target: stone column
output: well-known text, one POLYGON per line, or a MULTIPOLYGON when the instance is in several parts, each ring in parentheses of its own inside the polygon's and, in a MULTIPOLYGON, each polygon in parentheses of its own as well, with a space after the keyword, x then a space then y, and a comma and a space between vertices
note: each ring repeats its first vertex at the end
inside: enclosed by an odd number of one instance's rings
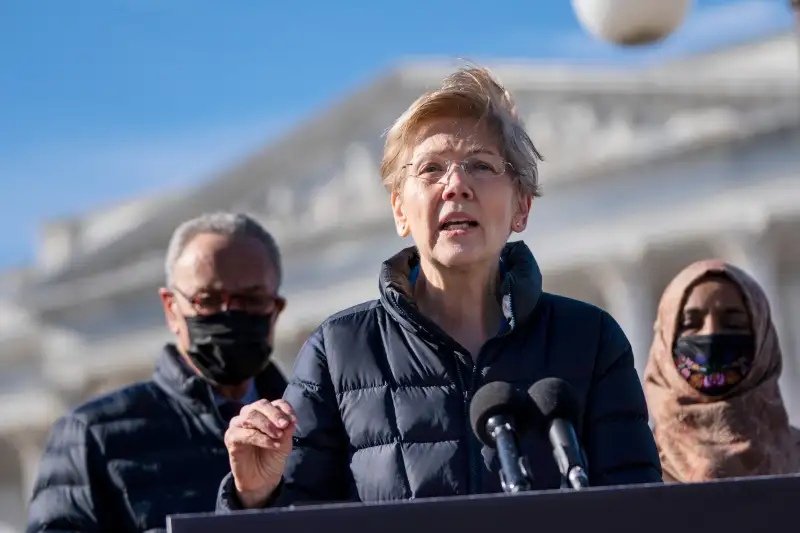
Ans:
POLYGON ((38 431, 31 431, 21 432, 13 436, 12 441, 17 451, 18 455, 21 474, 21 484, 20 488, 23 501, 27 504, 32 494, 35 481, 41 460, 47 434, 46 430, 38 431))
POLYGON ((769 300, 773 322, 777 331, 783 354, 783 371, 780 381, 781 390, 790 415, 800 416, 800 377, 798 373, 797 354, 793 352, 790 332, 787 327, 786 312, 787 308, 779 275, 778 266, 780 253, 775 242, 766 231, 756 231, 754 232, 740 232, 722 236, 713 243, 713 247, 720 257, 744 270, 754 278, 761 286, 769 300))
POLYGON ((645 267, 641 261, 629 260, 606 264, 597 269, 595 279, 605 302, 605 308, 619 323, 631 344, 637 372, 642 379, 648 359, 653 336, 653 326, 656 315, 657 299, 654 295, 651 281, 645 267))
MULTIPOLYGON (((787 336, 781 337, 781 346, 784 359, 792 359, 796 365, 793 383, 784 386, 792 390, 784 390, 784 397, 788 404, 790 394, 794 391, 793 397, 795 401, 800 390, 800 332, 798 328, 800 324, 800 290, 800 275, 795 273, 788 279, 783 280, 781 289, 786 320, 785 324, 787 336)), ((800 406, 796 404, 786 405, 789 409, 790 419, 794 426, 800 426, 800 406)))

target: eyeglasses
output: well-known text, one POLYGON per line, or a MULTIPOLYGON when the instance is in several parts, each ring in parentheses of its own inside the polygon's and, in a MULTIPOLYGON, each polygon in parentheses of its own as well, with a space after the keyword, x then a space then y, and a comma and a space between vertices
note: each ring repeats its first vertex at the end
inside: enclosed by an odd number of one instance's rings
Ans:
POLYGON ((446 183, 455 166, 460 167, 465 174, 478 181, 489 181, 500 177, 509 169, 513 169, 510 163, 499 157, 485 154, 479 156, 471 157, 464 160, 449 160, 433 155, 427 156, 416 163, 409 163, 402 168, 410 168, 410 176, 429 184, 446 183))
POLYGON ((199 293, 193 296, 189 296, 173 286, 172 291, 190 303, 197 314, 205 316, 234 309, 259 314, 270 314, 281 311, 285 305, 285 300, 281 297, 262 293, 244 294, 230 294, 218 292, 199 293))

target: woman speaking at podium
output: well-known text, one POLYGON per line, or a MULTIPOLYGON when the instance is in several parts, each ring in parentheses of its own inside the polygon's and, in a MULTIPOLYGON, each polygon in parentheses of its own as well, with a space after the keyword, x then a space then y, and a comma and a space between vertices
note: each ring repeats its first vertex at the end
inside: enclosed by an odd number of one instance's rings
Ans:
MULTIPOLYGON (((375 501, 500 492, 495 455, 480 446, 470 428, 468 409, 471 395, 486 381, 507 381, 524 390, 541 378, 553 376, 568 380, 584 402, 583 421, 576 430, 585 448, 592 485, 626 484, 661 481, 660 465, 629 343, 614 318, 592 305, 543 292, 541 272, 524 242, 507 242, 511 234, 525 230, 533 198, 539 195, 537 163, 540 157, 516 113, 510 94, 483 68, 466 68, 447 77, 439 89, 422 95, 393 125, 387 135, 381 169, 398 234, 412 237, 416 244, 384 262, 379 277, 380 299, 336 313, 325 321, 304 345, 295 362, 294 375, 283 400, 248 405, 232 421, 225 438, 232 472, 221 484, 218 511, 306 502, 375 501)), ((524 434, 521 446, 530 463, 536 489, 559 488, 561 479, 547 438, 524 434)))
POLYGON ((663 466, 665 482, 700 482, 723 478, 800 473, 800 431, 790 426, 778 384, 782 363, 782 356, 767 297, 756 281, 740 269, 719 260, 708 260, 694 263, 683 270, 668 286, 661 299, 644 385, 655 426, 655 434, 663 466))

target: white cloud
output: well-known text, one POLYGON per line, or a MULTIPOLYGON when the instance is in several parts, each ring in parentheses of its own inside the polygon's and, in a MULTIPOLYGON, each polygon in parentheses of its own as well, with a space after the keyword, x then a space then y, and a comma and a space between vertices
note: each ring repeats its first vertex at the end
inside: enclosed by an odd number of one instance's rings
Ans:
POLYGON ((604 43, 580 30, 557 38, 556 49, 559 56, 570 59, 617 62, 621 61, 642 62, 652 62, 695 52, 741 40, 752 38, 772 32, 790 28, 793 23, 792 14, 785 0, 742 0, 734 3, 702 8, 695 8, 689 15, 681 27, 676 30, 674 34, 660 44, 638 48, 623 48, 604 43))

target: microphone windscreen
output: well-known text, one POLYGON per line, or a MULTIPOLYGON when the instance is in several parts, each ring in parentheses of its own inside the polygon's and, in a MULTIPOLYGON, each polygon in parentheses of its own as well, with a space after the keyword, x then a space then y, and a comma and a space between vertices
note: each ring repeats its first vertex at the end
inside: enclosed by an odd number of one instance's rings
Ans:
POLYGON ((469 410, 471 427, 477 438, 486 446, 494 447, 495 443, 487 431, 486 425, 489 419, 494 416, 501 415, 513 417, 519 431, 519 424, 524 424, 530 409, 529 403, 524 395, 510 384, 505 382, 497 381, 485 384, 476 392, 471 401, 469 410))
POLYGON ((536 409, 543 420, 549 422, 558 418, 567 420, 577 427, 582 419, 582 408, 578 397, 572 386, 562 379, 551 377, 536 382, 529 388, 528 393, 536 409))

